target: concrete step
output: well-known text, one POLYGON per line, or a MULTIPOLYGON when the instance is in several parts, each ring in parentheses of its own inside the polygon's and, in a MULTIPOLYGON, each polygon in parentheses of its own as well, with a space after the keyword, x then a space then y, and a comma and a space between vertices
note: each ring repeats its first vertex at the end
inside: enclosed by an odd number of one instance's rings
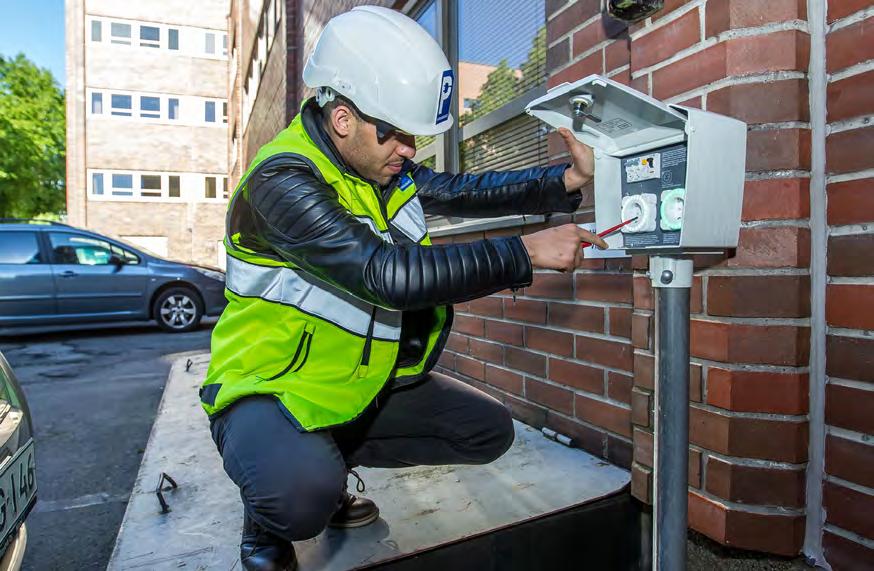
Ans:
MULTIPOLYGON (((517 441, 506 455, 489 466, 418 467, 399 470, 360 469, 368 488, 365 494, 379 504, 382 518, 368 527, 350 530, 329 530, 313 539, 295 544, 302 571, 343 571, 351 569, 435 570, 572 569, 588 568, 625 569, 637 558, 636 512, 627 490, 630 474, 591 455, 547 440, 535 429, 516 422, 517 441)), ((239 569, 238 549, 242 512, 238 491, 223 472, 220 458, 209 435, 207 420, 198 405, 197 390, 209 360, 207 354, 193 358, 189 368, 185 358, 174 364, 108 569, 239 569), (163 493, 172 511, 162 515, 154 490, 163 471, 178 481, 179 489, 163 493)))

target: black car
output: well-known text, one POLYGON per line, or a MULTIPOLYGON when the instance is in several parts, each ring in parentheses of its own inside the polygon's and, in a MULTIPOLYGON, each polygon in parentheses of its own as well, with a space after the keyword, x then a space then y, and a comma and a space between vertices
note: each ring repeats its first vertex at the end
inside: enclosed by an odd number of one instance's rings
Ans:
POLYGON ((156 320, 159 326, 170 332, 184 332, 196 328, 203 316, 220 314, 226 304, 224 293, 225 274, 221 270, 166 260, 100 234, 59 223, 30 220, 8 219, 0 222, 0 327, 30 325, 69 324, 89 322, 129 320, 156 320))

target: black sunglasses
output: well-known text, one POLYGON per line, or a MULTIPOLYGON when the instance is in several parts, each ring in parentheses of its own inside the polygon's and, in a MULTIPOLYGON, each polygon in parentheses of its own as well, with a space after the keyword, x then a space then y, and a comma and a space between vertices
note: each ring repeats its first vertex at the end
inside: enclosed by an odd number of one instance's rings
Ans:
POLYGON ((378 139, 380 143, 385 140, 393 134, 408 135, 405 131, 396 127, 390 123, 363 113, 353 102, 345 98, 341 98, 342 102, 352 108, 357 115, 363 120, 374 125, 376 129, 378 139))

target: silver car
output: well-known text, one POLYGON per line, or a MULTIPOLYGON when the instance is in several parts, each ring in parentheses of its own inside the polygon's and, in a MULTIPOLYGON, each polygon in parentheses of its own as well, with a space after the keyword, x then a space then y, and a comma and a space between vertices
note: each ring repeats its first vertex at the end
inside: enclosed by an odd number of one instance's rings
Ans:
POLYGON ((96 233, 62 224, 28 220, 0 219, 0 327, 82 323, 87 322, 154 319, 162 329, 173 332, 185 332, 196 328, 203 316, 220 314, 226 304, 224 293, 224 274, 221 270, 165 260, 123 243, 96 233))

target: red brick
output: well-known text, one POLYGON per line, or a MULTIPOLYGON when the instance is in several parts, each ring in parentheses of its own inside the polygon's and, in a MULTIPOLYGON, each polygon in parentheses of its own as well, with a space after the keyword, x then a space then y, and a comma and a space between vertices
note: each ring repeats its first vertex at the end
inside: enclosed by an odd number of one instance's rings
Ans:
POLYGON ((502 299, 498 297, 486 297, 469 301, 469 313, 491 317, 503 317, 503 306, 502 299))
POLYGON ((689 449, 688 481, 689 485, 701 489, 701 479, 702 455, 700 451, 689 449))
POLYGON ((632 371, 633 357, 632 346, 628 344, 582 336, 576 336, 576 358, 621 370, 632 371))
POLYGON ((546 376, 546 357, 523 349, 519 349, 512 347, 506 347, 506 365, 512 368, 542 377, 546 376))
POLYGON ((547 418, 546 425, 559 433, 571 438, 574 446, 581 448, 597 456, 604 456, 606 444, 606 433, 583 424, 574 419, 567 418, 554 413, 550 413, 547 418))
POLYGON ((570 390, 552 385, 530 378, 526 377, 525 382, 526 397, 532 401, 562 413, 570 415, 573 413, 574 393, 570 390))
POLYGON ((874 568, 874 550, 856 542, 830 532, 826 530, 823 534, 823 545, 825 557, 835 571, 869 571, 874 568))
POLYGON ((725 545, 738 548, 767 552, 788 556, 797 556, 801 550, 804 534, 804 516, 757 513, 732 509, 721 503, 690 491, 689 500, 688 520, 690 527, 725 545))
POLYGON ((811 140, 809 129, 792 128, 790 129, 774 129, 750 131, 747 138, 747 148, 746 169, 751 172, 758 171, 787 170, 793 169, 808 170, 810 166, 811 140))
MULTIPOLYGON (((630 40, 625 38, 618 38, 605 48, 605 71, 608 72, 627 65, 630 63, 630 47, 629 49, 630 40)), ((630 82, 630 72, 628 76, 630 82)), ((613 79, 618 80, 615 76, 613 79)))
POLYGON ((874 100, 869 96, 874 90, 874 70, 872 70, 829 83, 827 90, 828 103, 827 101, 828 121, 833 122, 868 115, 874 114, 874 100))
POLYGON ((702 402, 703 390, 702 366, 695 363, 690 363, 689 386, 689 397, 691 401, 698 402, 702 402))
POLYGON ((631 78, 630 71, 627 69, 614 75, 610 78, 613 80, 624 85, 629 86, 631 85, 631 78))
POLYGON ((547 320, 547 306, 546 302, 536 301, 521 299, 514 300, 510 298, 504 298, 504 316, 508 319, 536 323, 545 324, 547 320))
POLYGON ((808 88, 806 80, 798 79, 771 82, 731 85, 707 94, 707 106, 709 111, 734 117, 750 124, 771 123, 786 121, 809 121, 808 88))
POLYGON ((569 0, 546 0, 546 14, 547 20, 556 12, 560 9, 565 7, 569 0))
POLYGON ((804 506, 805 488, 805 474, 803 470, 752 467, 732 463, 710 456, 708 460, 706 490, 721 498, 740 503, 798 508, 804 506))
POLYGON ((518 399, 509 395, 505 395, 503 401, 510 410, 513 417, 520 420, 527 425, 539 428, 545 425, 548 411, 544 408, 524 400, 518 399))
POLYGON ((833 73, 861 62, 874 59, 874 19, 868 18, 854 24, 829 33, 826 39, 826 54, 827 72, 833 73))
POLYGON ((829 384, 826 388, 826 400, 825 415, 827 424, 863 433, 874 434, 874 391, 844 386, 829 384))
POLYGON ((650 277, 642 276, 635 276, 633 283, 633 303, 635 309, 643 309, 654 310, 654 305, 653 294, 650 277))
POLYGON ((632 79, 630 85, 634 89, 645 94, 650 94, 649 75, 647 74, 636 78, 632 79))
POLYGON ((559 383, 578 389, 601 395, 604 393, 604 370, 573 362, 552 357, 549 360, 549 378, 559 383))
POLYGON ((808 410, 808 375, 804 373, 794 373, 758 372, 720 369, 711 367, 708 371, 707 392, 707 403, 724 409, 739 412, 754 412, 797 415, 806 414, 808 410))
POLYGON ((651 487, 652 479, 652 471, 634 463, 631 470, 631 492, 634 497, 643 502, 648 504, 652 503, 651 487))
POLYGON ((840 485, 833 482, 826 481, 823 486, 823 507, 826 512, 826 522, 857 534, 869 539, 874 539, 874 520, 871 516, 874 512, 874 495, 860 492, 840 485))
POLYGON ((456 314, 468 312, 469 308, 469 303, 465 302, 464 303, 460 303, 454 304, 454 310, 456 314))
POLYGON ((690 313, 697 314, 703 313, 703 280, 701 276, 693 276, 693 281, 690 293, 690 313))
POLYGON ((654 356, 639 353, 635 353, 633 357, 634 371, 634 385, 649 389, 654 391, 654 356))
POLYGON ((874 464, 874 445, 846 439, 833 435, 826 436, 825 469, 828 474, 870 488, 874 488, 874 469, 870 469, 874 464), (867 469, 860 469, 860 467, 867 467, 867 469))
POLYGON ((696 357, 724 362, 751 363, 791 366, 807 366, 809 355, 809 328, 798 326, 761 326, 736 323, 720 323, 693 319, 691 323, 691 354, 696 357))
POLYGON ((462 315, 455 315, 453 323, 453 329, 457 332, 477 336, 482 336, 484 332, 484 321, 479 318, 462 315))
POLYGON ((693 405, 690 409, 690 443, 726 455, 798 463, 806 461, 808 444, 808 423, 755 418, 738 417, 714 412, 693 405))
POLYGON ((634 428, 633 431, 634 453, 634 461, 642 465, 652 468, 654 456, 654 433, 634 428))
POLYGON ((807 71, 809 60, 809 50, 810 44, 808 34, 794 29, 754 36, 742 36, 728 41, 726 60, 727 75, 741 75, 755 73, 778 71, 807 71))
POLYGON ((828 284, 827 288, 826 307, 826 316, 828 324, 835 327, 858 329, 874 329, 874 285, 828 284))
POLYGON ((518 346, 523 346, 523 327, 520 325, 489 320, 485 322, 485 336, 489 339, 500 342, 518 346))
POLYGON ((739 243, 734 257, 729 259, 727 263, 730 267, 768 268, 808 267, 810 260, 810 232, 808 228, 792 227, 754 228, 741 228, 739 236, 739 243))
POLYGON ((632 423, 636 425, 646 427, 650 427, 651 403, 651 393, 635 388, 631 392, 632 423))
POLYGON ((632 445, 628 441, 612 435, 607 434, 606 459, 614 465, 626 469, 630 469, 632 461, 632 445))
POLYGON ((447 352, 443 352, 440 356, 438 360, 438 364, 446 369, 451 371, 455 371, 456 365, 456 355, 452 353, 447 352))
POLYGON ((467 354, 469 350, 469 338, 454 332, 451 333, 446 345, 447 349, 461 353, 467 354))
POLYGON ((874 383, 874 339, 867 339, 829 334, 826 339, 826 358, 827 376, 870 382, 874 383))
POLYGON ((503 364, 504 358, 504 348, 502 344, 488 342, 478 339, 470 339, 470 355, 480 360, 498 364, 503 364))
POLYGON ((570 61, 570 38, 566 38, 554 46, 547 49, 546 56, 546 68, 548 72, 550 72, 564 65, 570 61))
POLYGON ((573 50, 572 54, 574 58, 594 47, 607 39, 603 24, 603 19, 598 19, 573 34, 573 50))
POLYGON ((491 385, 499 388, 519 395, 523 395, 523 376, 507 370, 490 365, 486 365, 485 370, 485 382, 491 385))
POLYGON ((784 179, 780 178, 750 181, 745 182, 742 217, 743 221, 764 220, 797 219, 809 218, 810 213, 810 196, 809 179, 784 179))
POLYGON ((632 316, 632 344, 635 348, 642 349, 651 349, 652 327, 652 323, 651 316, 645 314, 635 313, 632 316))
POLYGON ((556 298, 559 299, 573 299, 573 274, 535 272, 532 286, 525 288, 525 296, 556 298))
POLYGON ((869 150, 874 147, 874 127, 866 127, 830 134, 826 140, 827 172, 832 173, 845 173, 874 168, 874 158, 869 150))
POLYGON ((692 46, 700 41, 701 37, 699 15, 699 10, 695 8, 670 23, 634 40, 631 47, 631 58, 632 70, 637 70, 651 66, 668 58, 679 52, 692 46))
POLYGON ((871 3, 870 0, 839 0, 835 1, 829 2, 828 9, 828 22, 830 23, 855 13, 865 8, 870 7, 871 3))
POLYGON ((633 299, 632 281, 633 275, 627 274, 576 274, 576 298, 582 300, 621 303, 632 303, 633 299))
POLYGON ((598 13, 600 9, 600 0, 576 0, 573 4, 550 20, 547 29, 547 43, 551 43, 555 40, 566 34, 583 22, 587 20, 598 13))
POLYGON ((652 95, 658 99, 664 99, 711 83, 726 77, 726 43, 720 43, 695 53, 655 71, 652 75, 652 95))
POLYGON ((484 364, 480 361, 459 355, 456 358, 456 370, 460 373, 472 378, 480 380, 484 380, 484 364))
POLYGON ((769 2, 763 2, 759 0, 711 0, 707 3, 706 18, 706 37, 711 37, 728 30, 742 28, 759 27, 770 23, 797 20, 806 20, 806 3, 802 0, 773 0, 769 2))
POLYGON ((716 316, 753 317, 806 317, 810 315, 810 281, 808 276, 711 276, 708 281, 707 295, 708 303, 708 314, 716 316))
POLYGON ((874 258, 871 254, 874 249, 874 235, 870 234, 859 235, 831 236, 828 241, 828 256, 827 271, 830 276, 853 277, 874 276, 874 258))
POLYGON ((700 96, 696 96, 689 99, 679 102, 678 105, 686 107, 693 107, 699 109, 703 109, 703 98, 700 96))
MULTIPOLYGON (((828 224, 835 225, 866 223, 874 222, 874 179, 870 178, 861 179, 830 184, 827 186, 828 224)), ((872 86, 872 92, 874 92, 874 86, 872 86)))
POLYGON ((531 327, 525 327, 525 346, 545 352, 569 357, 573 356, 573 334, 543 328, 531 327))
POLYGON ((575 394, 575 417, 610 431, 631 438, 631 430, 630 409, 621 407, 608 403, 590 398, 581 394, 575 394))
POLYGON ((550 325, 583 331, 589 331, 601 333, 604 332, 604 308, 600 307, 576 304, 569 304, 549 302, 549 316, 548 320, 550 325))
POLYGON ((600 74, 604 73, 603 66, 603 60, 601 52, 597 51, 565 68, 557 73, 550 76, 547 83, 548 87, 553 87, 566 82, 572 82, 592 74, 600 74))
POLYGON ((630 308, 611 307, 609 310, 610 332, 611 335, 628 338, 631 338, 631 325, 632 309, 630 308))
POLYGON ((608 374, 608 395, 611 399, 631 405, 631 392, 633 380, 632 376, 622 374, 610 371, 608 374))

